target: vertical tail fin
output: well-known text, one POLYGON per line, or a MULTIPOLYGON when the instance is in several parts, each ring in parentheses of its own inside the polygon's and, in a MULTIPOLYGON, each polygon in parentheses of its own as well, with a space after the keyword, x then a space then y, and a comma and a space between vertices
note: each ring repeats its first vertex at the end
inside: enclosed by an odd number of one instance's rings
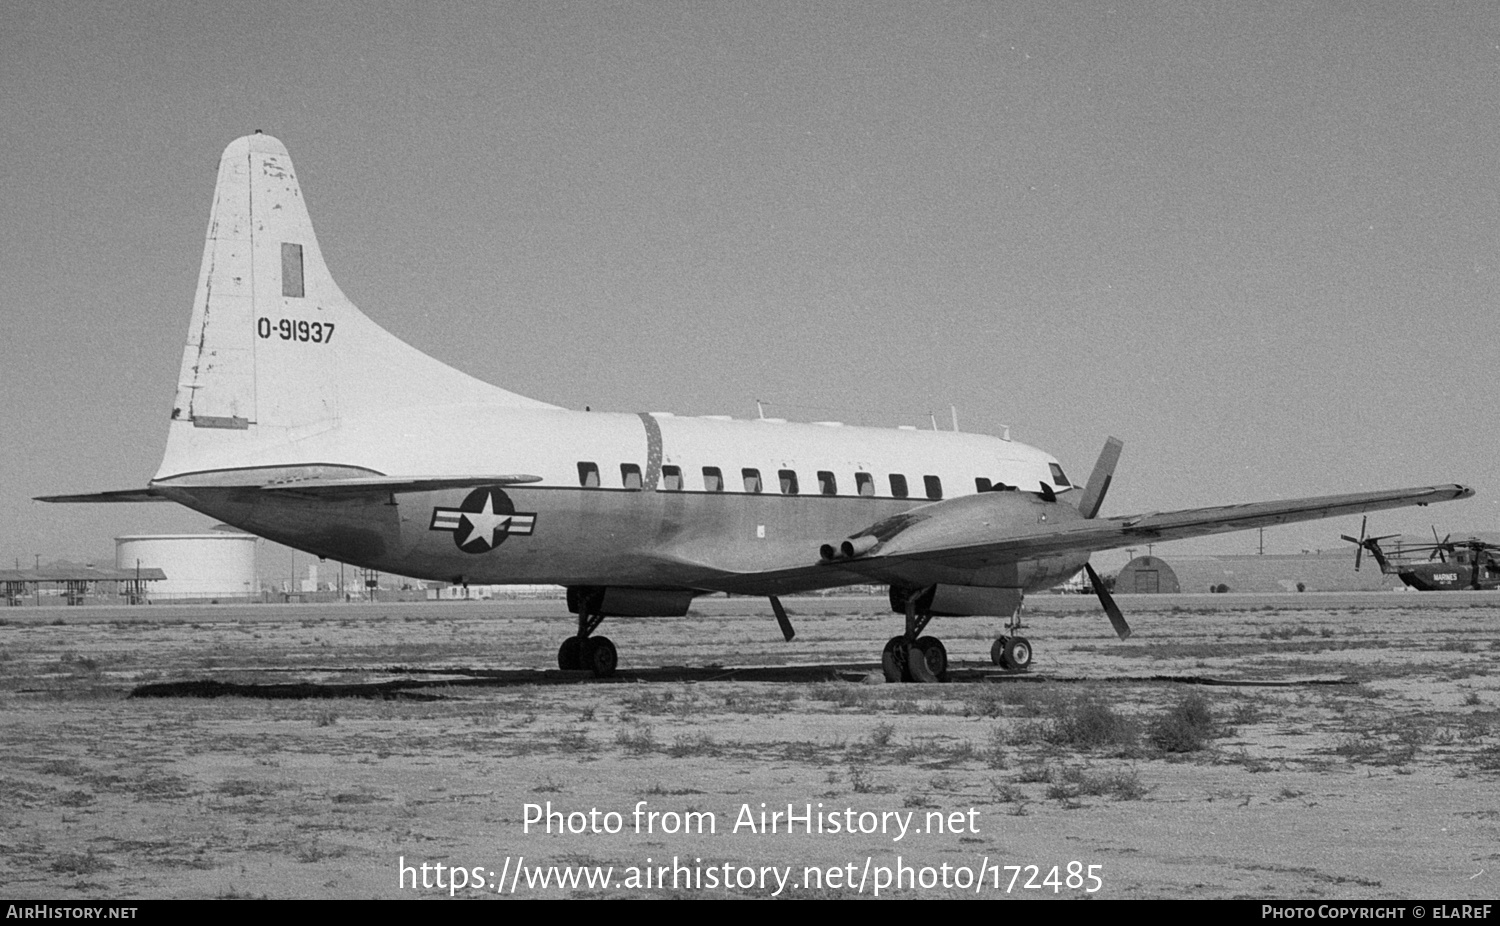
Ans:
POLYGON ((300 437, 337 427, 341 421, 378 412, 464 403, 525 407, 551 407, 483 382, 447 366, 400 341, 361 313, 342 293, 326 268, 287 149, 276 138, 258 133, 232 141, 223 154, 170 426, 167 450, 156 478, 234 465, 251 450, 294 442, 300 437))

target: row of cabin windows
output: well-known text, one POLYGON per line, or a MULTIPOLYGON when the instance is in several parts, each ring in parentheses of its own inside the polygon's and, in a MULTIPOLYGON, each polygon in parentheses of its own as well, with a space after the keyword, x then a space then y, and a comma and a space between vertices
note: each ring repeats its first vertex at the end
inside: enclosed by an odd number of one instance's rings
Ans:
MULTIPOLYGON (((681 467, 674 465, 662 465, 660 489, 664 491, 682 491, 685 487, 681 467)), ((721 493, 726 491, 726 482, 721 468, 709 466, 702 469, 705 492, 721 493)), ((598 464, 591 462, 578 462, 579 485, 588 488, 598 488, 601 484, 598 464)), ((749 494, 761 494, 765 488, 759 468, 743 468, 741 472, 743 491, 749 494)), ((643 487, 642 471, 638 464, 626 463, 620 466, 622 487, 637 490, 643 487)), ((800 495, 800 485, 796 470, 782 469, 777 472, 782 495, 800 495)), ((833 496, 838 494, 837 478, 832 471, 817 471, 817 490, 820 495, 833 496)), ((864 497, 874 497, 876 493, 874 475, 858 471, 854 476, 857 495, 864 497)), ((907 499, 910 495, 907 477, 901 474, 889 474, 890 497, 907 499)), ((939 500, 944 496, 939 476, 925 475, 923 481, 926 497, 931 500, 939 500)), ((976 479, 976 489, 981 492, 991 490, 991 480, 980 477, 976 479)))

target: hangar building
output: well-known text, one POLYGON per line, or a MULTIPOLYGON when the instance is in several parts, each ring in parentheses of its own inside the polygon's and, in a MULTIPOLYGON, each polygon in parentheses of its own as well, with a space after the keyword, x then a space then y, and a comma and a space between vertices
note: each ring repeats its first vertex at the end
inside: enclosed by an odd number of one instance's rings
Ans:
POLYGON ((1279 592, 1378 591, 1398 588, 1401 584, 1396 576, 1383 576, 1379 568, 1367 558, 1365 567, 1359 573, 1354 570, 1354 557, 1348 549, 1332 552, 1286 555, 1160 556, 1139 556, 1132 560, 1118 573, 1114 590, 1116 594, 1236 592, 1279 592))

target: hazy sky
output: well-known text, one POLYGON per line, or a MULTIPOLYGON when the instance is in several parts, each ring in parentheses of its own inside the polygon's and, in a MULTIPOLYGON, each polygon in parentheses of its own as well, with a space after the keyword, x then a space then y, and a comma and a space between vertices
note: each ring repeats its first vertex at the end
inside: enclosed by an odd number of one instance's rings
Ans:
MULTIPOLYGON (((0 262, 5 334, 0 362, 0 561, 111 556, 116 534, 207 529, 210 520, 171 505, 46 506, 31 495, 142 487, 160 460, 221 149, 258 128, 288 144, 330 268, 356 305, 401 338, 478 377, 561 406, 753 416, 758 398, 772 415, 888 426, 946 421, 952 403, 965 430, 1011 433, 1054 454, 1082 482, 1107 434, 1127 441, 1105 515, 1446 482, 1474 485, 1476 500, 1375 515, 1378 532, 1500 528, 1495 370, 1500 353, 1500 8, 1493 3, 559 3, 120 3, 11 0, 0 14, 0 262)), ((1267 552, 1336 547, 1356 517, 1267 531, 1267 552)), ((1252 552, 1254 532, 1157 549, 1252 552)))

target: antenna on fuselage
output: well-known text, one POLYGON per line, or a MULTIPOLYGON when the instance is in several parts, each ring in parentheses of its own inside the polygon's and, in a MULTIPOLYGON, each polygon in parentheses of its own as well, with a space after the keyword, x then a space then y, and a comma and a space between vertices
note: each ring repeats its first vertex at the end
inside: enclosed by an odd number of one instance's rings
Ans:
POLYGON ((757 399, 756 401, 758 416, 761 420, 765 419, 762 400, 757 399))
POLYGON ((950 404, 950 410, 952 417, 952 428, 955 433, 959 431, 958 418, 956 409, 956 405, 950 404))

